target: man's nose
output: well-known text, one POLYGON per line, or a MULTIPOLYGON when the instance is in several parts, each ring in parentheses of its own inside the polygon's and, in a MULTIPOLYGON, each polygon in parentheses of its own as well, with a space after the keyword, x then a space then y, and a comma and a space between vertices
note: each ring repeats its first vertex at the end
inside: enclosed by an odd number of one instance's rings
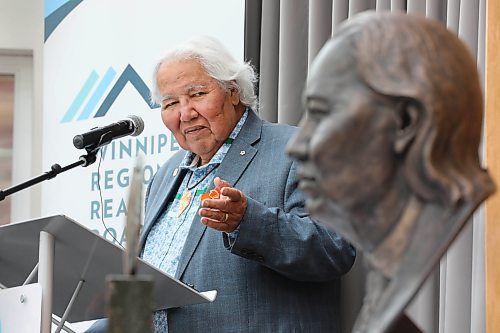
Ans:
POLYGON ((187 122, 197 117, 198 113, 192 104, 189 100, 181 100, 180 102, 179 100, 180 106, 180 120, 184 122, 187 122))

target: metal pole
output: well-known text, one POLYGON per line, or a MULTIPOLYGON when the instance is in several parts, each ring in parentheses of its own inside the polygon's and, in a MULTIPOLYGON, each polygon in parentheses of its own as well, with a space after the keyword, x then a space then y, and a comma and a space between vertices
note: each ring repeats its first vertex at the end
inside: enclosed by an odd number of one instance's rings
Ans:
POLYGON ((65 311, 57 328, 55 332, 55 333, 59 333, 63 327, 71 310, 72 306, 82 287, 84 282, 86 282, 84 280, 80 280, 72 296, 68 305, 65 310, 65 311))
MULTIPOLYGON (((67 332, 70 333, 78 333, 74 331, 70 328, 63 324, 63 325, 62 329, 67 332)), ((56 325, 59 325, 60 323, 60 321, 53 317, 52 318, 52 323, 56 325)))
POLYGON ((27 278, 23 284, 24 285, 30 284, 32 280, 33 280, 35 276, 38 272, 39 263, 37 263, 27 278))
POLYGON ((41 326, 40 333, 51 333, 52 313, 53 279, 53 270, 55 247, 54 236, 42 230, 40 233, 39 250, 39 259, 38 282, 42 288, 42 298, 41 321, 41 326))

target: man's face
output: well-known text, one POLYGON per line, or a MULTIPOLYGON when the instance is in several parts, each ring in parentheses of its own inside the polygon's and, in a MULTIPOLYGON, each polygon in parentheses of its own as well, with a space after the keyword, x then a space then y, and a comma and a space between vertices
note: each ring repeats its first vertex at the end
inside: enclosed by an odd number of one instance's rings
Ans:
POLYGON ((301 128, 294 138, 288 143, 288 151, 291 156, 300 161, 299 175, 301 188, 309 195, 306 205, 312 216, 335 227, 338 217, 353 216, 359 208, 364 210, 382 200, 395 170, 395 159, 393 147, 398 122, 394 110, 359 79, 353 57, 345 44, 333 41, 319 54, 312 67, 305 91, 304 98, 306 111, 301 121, 301 128))
POLYGON ((177 60, 161 64, 157 76, 157 82, 161 97, 162 120, 166 126, 173 134, 181 147, 200 156, 204 165, 208 162, 227 138, 238 121, 242 114, 242 106, 237 107, 240 101, 239 94, 236 89, 225 89, 214 79, 209 76, 197 60, 177 60))

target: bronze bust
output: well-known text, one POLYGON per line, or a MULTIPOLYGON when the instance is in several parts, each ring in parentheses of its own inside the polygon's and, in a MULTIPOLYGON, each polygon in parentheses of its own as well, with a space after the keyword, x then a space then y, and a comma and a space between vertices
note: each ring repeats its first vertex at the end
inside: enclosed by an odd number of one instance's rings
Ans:
POLYGON ((307 208, 313 217, 340 233, 364 254, 368 271, 365 298, 353 332, 385 332, 399 316, 481 202, 494 192, 495 186, 487 172, 481 167, 479 155, 483 112, 483 100, 476 64, 463 42, 439 23, 424 17, 392 13, 363 12, 346 21, 324 46, 312 64, 304 93, 305 114, 299 131, 289 143, 288 153, 299 162, 300 186, 308 195, 307 208))

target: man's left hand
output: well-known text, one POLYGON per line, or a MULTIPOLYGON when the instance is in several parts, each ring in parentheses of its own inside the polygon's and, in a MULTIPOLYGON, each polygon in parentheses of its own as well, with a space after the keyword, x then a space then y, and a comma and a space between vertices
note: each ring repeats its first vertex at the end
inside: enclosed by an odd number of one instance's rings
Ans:
POLYGON ((239 225, 245 213, 247 206, 247 199, 243 192, 235 188, 228 182, 216 177, 214 181, 215 186, 220 189, 221 195, 219 199, 205 199, 202 203, 202 207, 199 211, 202 223, 211 228, 228 233, 233 232, 239 225))

